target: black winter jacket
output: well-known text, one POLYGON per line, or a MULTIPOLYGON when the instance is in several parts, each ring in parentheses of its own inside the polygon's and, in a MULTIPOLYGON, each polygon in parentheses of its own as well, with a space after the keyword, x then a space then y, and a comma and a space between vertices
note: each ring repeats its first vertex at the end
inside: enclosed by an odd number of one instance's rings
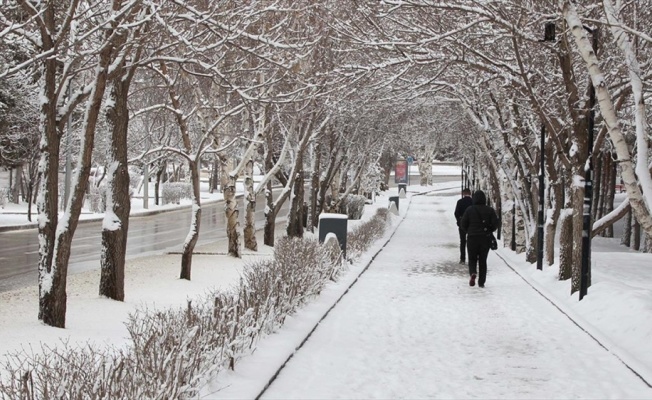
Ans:
POLYGON ((499 226, 498 218, 493 208, 486 205, 486 197, 482 191, 476 191, 473 195, 473 205, 467 208, 460 222, 460 228, 467 233, 468 236, 474 236, 487 235, 496 230, 499 226), (482 222, 486 220, 486 224, 482 222), (488 225, 488 228, 484 225, 488 225))
POLYGON ((469 196, 464 196, 463 198, 457 201, 456 207, 454 213, 456 220, 458 226, 460 226, 460 221, 462 216, 467 208, 472 205, 472 198, 469 196))

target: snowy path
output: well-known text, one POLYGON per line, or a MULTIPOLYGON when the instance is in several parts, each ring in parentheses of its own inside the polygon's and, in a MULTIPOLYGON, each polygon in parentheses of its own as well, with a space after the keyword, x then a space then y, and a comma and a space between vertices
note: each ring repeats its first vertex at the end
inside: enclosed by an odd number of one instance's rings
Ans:
POLYGON ((414 196, 407 216, 388 245, 352 289, 321 324, 302 349, 297 352, 262 398, 323 398, 392 398, 652 398, 652 391, 617 359, 601 347, 523 281, 494 254, 490 255, 486 288, 469 287, 466 266, 457 265, 457 230, 451 214, 457 197, 431 196, 414 196))

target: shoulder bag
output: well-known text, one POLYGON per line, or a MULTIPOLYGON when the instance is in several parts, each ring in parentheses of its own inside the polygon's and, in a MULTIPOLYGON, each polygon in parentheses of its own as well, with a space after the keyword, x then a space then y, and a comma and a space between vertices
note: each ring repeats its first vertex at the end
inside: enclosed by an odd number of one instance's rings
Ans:
POLYGON ((493 250, 497 250, 498 246, 497 245, 497 241, 492 231, 492 229, 489 225, 482 217, 480 213, 476 207, 474 205, 474 209, 479 218, 482 222, 484 226, 485 231, 489 233, 487 233, 487 238, 489 242, 490 249, 493 250))

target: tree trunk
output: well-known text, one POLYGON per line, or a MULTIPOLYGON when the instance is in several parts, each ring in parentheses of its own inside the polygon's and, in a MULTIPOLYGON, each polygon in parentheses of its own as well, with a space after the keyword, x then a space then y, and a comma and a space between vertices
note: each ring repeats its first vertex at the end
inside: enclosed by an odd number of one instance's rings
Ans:
MULTIPOLYGON (((605 215, 608 214, 614 210, 614 205, 615 189, 617 172, 616 169, 616 165, 610 157, 610 164, 608 177, 608 181, 606 189, 605 206, 605 215)), ((613 225, 611 225, 605 229, 604 237, 613 238, 614 233, 613 230, 613 225)))
POLYGON ((106 206, 107 212, 104 219, 102 232, 101 271, 99 294, 118 301, 124 301, 124 273, 130 209, 131 204, 127 152, 128 147, 127 139, 129 119, 128 108, 128 95, 130 80, 120 76, 113 80, 111 95, 112 101, 107 108, 107 118, 112 129, 109 168, 107 181, 106 206))
POLYGON ((315 146, 312 156, 311 175, 311 180, 309 190, 308 202, 307 227, 308 231, 313 232, 318 225, 318 216, 319 214, 317 208, 319 193, 319 181, 321 162, 321 146, 319 142, 315 146))
MULTIPOLYGON (((41 118, 42 135, 41 144, 41 160, 39 171, 42 181, 41 187, 42 195, 39 204, 39 213, 43 218, 39 223, 39 252, 41 256, 39 263, 39 317, 45 324, 61 328, 65 327, 67 273, 71 242, 78 222, 89 177, 95 130, 106 85, 107 73, 112 47, 107 44, 100 51, 91 92, 88 99, 83 122, 81 147, 75 184, 60 226, 57 215, 58 191, 58 168, 60 141, 57 130, 57 108, 58 100, 56 87, 57 59, 53 57, 43 60, 42 87, 41 97, 48 101, 42 101, 41 118)), ((48 3, 44 12, 46 23, 51 32, 55 31, 54 3, 48 3)), ((48 51, 54 48, 50 35, 42 34, 41 39, 43 40, 42 51, 48 51)))
POLYGON ((315 226, 318 226, 318 215, 324 212, 330 212, 330 204, 326 204, 328 203, 327 197, 329 189, 335 176, 341 165, 341 158, 337 159, 331 154, 331 155, 326 173, 322 175, 323 179, 319 183, 319 189, 317 203, 317 209, 315 217, 315 226))
POLYGON ((631 231, 631 249, 637 251, 641 250, 640 249, 640 236, 641 238, 640 231, 641 233, 640 225, 635 217, 632 217, 633 221, 631 231))
POLYGON ((537 234, 538 230, 535 230, 534 234, 526 239, 529 241, 528 245, 526 247, 526 261, 532 264, 537 262, 537 251, 538 253, 537 245, 537 241, 538 239, 537 234))
POLYGON ((593 155, 594 164, 592 180, 593 178, 593 194, 592 198, 591 221, 597 221, 601 216, 604 197, 602 196, 604 175, 603 169, 604 167, 604 151, 593 155))
POLYGON ((239 212, 236 197, 236 181, 237 177, 232 177, 227 174, 223 174, 229 176, 228 183, 224 186, 225 214, 227 223, 228 253, 231 256, 241 258, 239 230, 239 212))
POLYGON ((256 231, 255 221, 256 197, 254 190, 253 171, 253 160, 248 160, 244 172, 244 201, 245 213, 243 234, 244 236, 244 245, 246 249, 257 251, 257 243, 255 235, 256 231))
POLYGON ((58 218, 58 177, 60 142, 57 132, 56 64, 56 60, 52 57, 43 60, 42 83, 42 96, 50 101, 43 101, 41 107, 41 137, 39 149, 41 156, 38 171, 40 185, 37 206, 39 217, 39 250, 40 258, 38 267, 39 273, 39 310, 38 319, 47 325, 65 328, 66 303, 67 297, 66 291, 67 263, 59 264, 65 252, 65 247, 55 254, 55 245, 60 239, 57 234, 58 218))
POLYGON ((265 218, 264 235, 264 244, 268 246, 274 246, 275 232, 275 221, 276 217, 272 189, 272 183, 270 180, 267 184, 267 189, 265 192, 266 205, 264 214, 265 218))
POLYGON ((555 263, 555 241, 558 223, 561 212, 561 206, 563 203, 563 187, 558 182, 554 181, 555 182, 550 184, 550 190, 552 197, 546 219, 545 224, 546 231, 545 236, 545 259, 549 267, 555 263))
POLYGON ((336 210, 330 209, 333 204, 338 204, 340 195, 340 185, 341 177, 342 173, 340 169, 339 169, 334 172, 332 180, 330 184, 331 200, 327 212, 336 212, 336 210))
POLYGON ((623 245, 627 247, 631 247, 632 218, 632 214, 631 209, 627 214, 626 219, 625 217, 624 229, 623 234, 621 240, 621 245, 623 245))
POLYGON ((23 173, 23 167, 21 163, 11 170, 15 172, 15 175, 12 190, 12 202, 15 204, 20 204, 21 200, 22 185, 23 185, 22 181, 23 173))
POLYGON ((218 156, 214 158, 211 174, 209 193, 213 193, 218 190, 220 164, 220 163, 218 156))
MULTIPOLYGON (((29 170, 30 178, 27 185, 27 202, 28 206, 27 213, 28 222, 32 222, 32 206, 34 199, 35 180, 33 177, 33 172, 31 164, 29 170)), ((32 162, 30 159, 30 164, 32 162)))
POLYGON ((525 231, 525 219, 522 212, 520 207, 516 207, 516 220, 515 218, 516 224, 516 253, 520 254, 526 251, 527 239, 527 235, 525 231))
POLYGON ((155 181, 154 190, 155 203, 157 206, 160 205, 160 186, 165 170, 166 165, 167 164, 164 163, 160 164, 158 169, 156 173, 156 177, 155 181))
POLYGON ((560 230, 560 237, 559 241, 560 245, 559 264, 559 280, 569 280, 572 276, 573 264, 573 209, 566 208, 561 211, 559 222, 561 227, 560 230))
POLYGON ((184 242, 182 253, 182 257, 180 279, 190 280, 191 276, 192 258, 195 246, 199 236, 202 210, 201 210, 200 187, 200 183, 199 166, 198 161, 188 161, 188 167, 191 178, 193 193, 192 203, 193 201, 191 224, 189 232, 184 242))
POLYGON ((303 237, 303 219, 304 209, 303 205, 304 191, 304 185, 303 170, 301 169, 297 171, 295 180, 292 188, 293 192, 293 195, 291 199, 290 209, 288 214, 287 235, 290 237, 303 237))
POLYGON ((651 253, 652 251, 652 239, 649 235, 645 234, 643 234, 644 238, 643 242, 643 252, 647 253, 651 253))
POLYGON ((584 187, 572 186, 571 191, 571 195, 573 210, 573 230, 572 243, 573 243, 572 258, 571 294, 572 294, 580 290, 581 269, 582 261, 582 246, 583 224, 584 187))

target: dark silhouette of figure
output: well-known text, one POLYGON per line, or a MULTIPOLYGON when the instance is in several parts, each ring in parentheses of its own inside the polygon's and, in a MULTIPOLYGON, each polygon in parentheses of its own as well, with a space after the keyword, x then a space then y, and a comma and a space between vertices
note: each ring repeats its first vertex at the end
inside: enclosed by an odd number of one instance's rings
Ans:
POLYGON ((454 213, 458 227, 460 243, 460 264, 464 264, 466 259, 466 245, 467 241, 466 236, 466 232, 460 228, 460 221, 464 213, 468 207, 472 205, 471 191, 467 188, 462 190, 462 198, 457 201, 456 207, 454 213))
POLYGON ((464 213, 460 221, 460 229, 467 233, 467 246, 469 262, 470 286, 474 286, 477 272, 479 272, 478 286, 484 287, 486 281, 487 267, 487 258, 490 248, 490 236, 498 227, 499 223, 498 218, 494 209, 486 204, 487 202, 485 193, 479 190, 473 193, 472 202, 472 206, 468 207, 464 213))

